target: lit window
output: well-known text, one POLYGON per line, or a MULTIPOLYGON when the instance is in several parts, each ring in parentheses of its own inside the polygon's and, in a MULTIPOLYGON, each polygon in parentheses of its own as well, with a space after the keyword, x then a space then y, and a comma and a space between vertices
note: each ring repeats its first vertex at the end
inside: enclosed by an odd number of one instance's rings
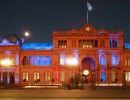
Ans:
POLYGON ((126 59, 125 60, 125 65, 130 65, 130 58, 126 59))
POLYGON ((34 73, 34 81, 40 81, 40 76, 39 72, 35 72, 37 73, 34 73))
POLYGON ((61 48, 66 48, 67 46, 67 40, 59 40, 58 43, 58 47, 61 48))
POLYGON ((36 56, 34 58, 34 64, 35 66, 39 66, 39 58, 40 57, 36 56))
POLYGON ((130 59, 128 59, 128 65, 130 65, 130 59))
POLYGON ((46 57, 42 56, 40 58, 40 66, 45 66, 45 58, 46 57))
POLYGON ((32 60, 34 60, 32 56, 30 56, 29 59, 29 64, 32 65, 33 65, 34 61, 32 60))
POLYGON ((130 72, 126 72, 126 81, 130 81, 130 72))
POLYGON ((49 72, 45 72, 45 81, 50 81, 51 77, 51 73, 49 72))
POLYGON ((106 64, 106 58, 104 57, 103 56, 100 60, 100 64, 105 66, 106 64))
POLYGON ((60 56, 60 65, 65 65, 65 56, 66 55, 62 54, 60 56))
POLYGON ((60 76, 60 81, 65 81, 65 72, 63 71, 61 71, 60 76))
POLYGON ((110 47, 118 47, 118 40, 111 40, 109 41, 110 43, 110 47))
POLYGON ((127 59, 125 59, 125 65, 127 65, 127 59))
POLYGON ((102 73, 100 74, 101 82, 104 82, 102 83, 106 82, 106 73, 102 73))
POLYGON ((115 54, 111 56, 111 63, 113 66, 117 66, 119 64, 119 60, 117 56, 117 54, 116 56, 115 54))
POLYGON ((51 64, 51 60, 50 56, 46 56, 46 66, 50 66, 51 64))
POLYGON ((24 82, 28 81, 28 73, 23 73, 23 74, 22 78, 24 82))

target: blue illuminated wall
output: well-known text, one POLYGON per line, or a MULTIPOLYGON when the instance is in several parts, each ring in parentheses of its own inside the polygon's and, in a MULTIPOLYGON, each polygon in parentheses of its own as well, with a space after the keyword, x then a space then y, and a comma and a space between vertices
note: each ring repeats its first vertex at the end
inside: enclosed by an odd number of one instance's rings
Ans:
POLYGON ((102 73, 100 74, 101 82, 106 82, 106 73, 102 73))
POLYGON ((125 49, 129 49, 130 51, 130 43, 124 43, 124 47, 125 49))
POLYGON ((53 49, 53 44, 51 43, 29 43, 25 44, 22 44, 21 46, 21 50, 46 50, 53 49))
POLYGON ((119 59, 117 55, 115 54, 114 53, 111 57, 111 63, 113 66, 117 66, 119 63, 119 59))

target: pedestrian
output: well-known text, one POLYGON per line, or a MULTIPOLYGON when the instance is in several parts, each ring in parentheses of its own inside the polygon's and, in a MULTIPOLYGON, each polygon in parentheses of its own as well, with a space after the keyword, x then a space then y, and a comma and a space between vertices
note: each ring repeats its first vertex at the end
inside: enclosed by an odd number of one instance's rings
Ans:
POLYGON ((67 84, 68 86, 69 91, 71 89, 70 85, 71 85, 69 80, 67 84))

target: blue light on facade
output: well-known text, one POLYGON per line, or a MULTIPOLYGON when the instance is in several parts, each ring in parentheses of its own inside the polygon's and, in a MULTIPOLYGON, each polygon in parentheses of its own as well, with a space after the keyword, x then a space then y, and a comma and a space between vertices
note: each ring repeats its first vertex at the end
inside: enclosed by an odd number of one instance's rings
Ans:
POLYGON ((125 49, 129 49, 130 51, 130 43, 124 43, 124 47, 125 49))
POLYGON ((119 60, 117 55, 115 54, 114 53, 111 57, 111 63, 113 66, 117 66, 119 64, 119 60))
POLYGON ((101 73, 100 76, 102 82, 106 82, 106 73, 101 73))
POLYGON ((29 43, 25 44, 22 44, 21 46, 21 50, 48 50, 53 49, 53 44, 51 43, 29 43))

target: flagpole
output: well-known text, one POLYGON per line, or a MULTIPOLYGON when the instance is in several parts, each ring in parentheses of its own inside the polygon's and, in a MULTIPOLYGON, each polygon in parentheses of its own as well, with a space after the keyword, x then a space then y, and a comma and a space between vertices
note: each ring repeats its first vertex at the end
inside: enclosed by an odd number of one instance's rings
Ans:
MULTIPOLYGON (((87 25, 88 23, 88 6, 87 8, 87 25)), ((88 0, 87 0, 87 4, 88 2, 88 0)))
POLYGON ((87 25, 89 21, 89 11, 92 11, 93 9, 92 5, 88 2, 88 0, 87 1, 87 25))
POLYGON ((87 25, 88 23, 88 16, 89 18, 88 13, 89 13, 87 8, 87 25))

